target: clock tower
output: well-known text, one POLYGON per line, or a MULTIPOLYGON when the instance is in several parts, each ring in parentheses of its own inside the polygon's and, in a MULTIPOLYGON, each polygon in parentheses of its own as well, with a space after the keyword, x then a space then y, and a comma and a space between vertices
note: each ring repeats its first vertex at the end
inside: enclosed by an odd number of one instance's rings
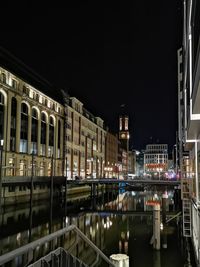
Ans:
POLYGON ((121 143, 122 147, 122 148, 128 152, 129 150, 129 132, 128 121, 129 119, 127 115, 120 115, 119 118, 119 139, 121 143))

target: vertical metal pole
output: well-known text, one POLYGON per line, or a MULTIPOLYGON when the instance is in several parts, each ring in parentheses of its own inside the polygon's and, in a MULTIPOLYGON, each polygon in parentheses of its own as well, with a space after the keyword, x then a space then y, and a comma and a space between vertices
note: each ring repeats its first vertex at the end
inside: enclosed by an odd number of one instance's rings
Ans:
POLYGON ((167 239, 166 226, 167 228, 166 223, 166 212, 167 200, 168 196, 165 192, 163 195, 162 193, 162 217, 163 229, 162 242, 162 246, 165 250, 167 247, 167 239))
POLYGON ((65 199, 64 197, 65 201, 65 205, 64 203, 65 211, 65 215, 66 215, 67 201, 67 163, 68 165, 67 156, 66 159, 66 173, 65 186, 65 199))
POLYGON ((52 154, 51 163, 51 174, 50 189, 50 232, 51 234, 52 222, 52 217, 53 201, 53 156, 52 154))
POLYGON ((179 146, 178 145, 178 133, 176 130, 176 150, 175 151, 176 155, 175 153, 176 159, 176 176, 178 173, 179 166, 178 159, 178 150, 179 146))
POLYGON ((32 203, 30 203, 29 219, 29 239, 28 237, 29 243, 32 241, 32 203))
POLYGON ((195 181, 196 185, 195 183, 196 187, 196 200, 198 206, 199 203, 199 186, 198 171, 198 152, 197 141, 195 141, 195 181))
POLYGON ((32 236, 32 212, 33 196, 33 181, 34 171, 33 167, 34 161, 34 151, 32 151, 32 156, 31 171, 31 177, 30 192, 30 204, 29 219, 29 242, 31 242, 32 236))
POLYGON ((168 197, 166 193, 163 193, 162 196, 162 221, 164 225, 166 222, 166 211, 167 199, 168 197))
POLYGON ((32 150, 32 158, 31 173, 31 177, 30 192, 30 206, 32 206, 33 191, 33 181, 34 171, 33 167, 34 161, 34 153, 32 150))
POLYGON ((0 207, 1 209, 2 199, 2 160, 3 156, 2 158, 3 151, 3 147, 0 145, 0 158, 1 156, 0 161, 0 207))

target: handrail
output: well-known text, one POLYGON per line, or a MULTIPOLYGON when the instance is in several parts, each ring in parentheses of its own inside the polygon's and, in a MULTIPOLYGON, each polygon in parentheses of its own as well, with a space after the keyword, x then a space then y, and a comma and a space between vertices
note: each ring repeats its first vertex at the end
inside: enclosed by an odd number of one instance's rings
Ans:
POLYGON ((71 225, 69 226, 64 228, 46 236, 32 242, 14 250, 7 253, 1 256, 0 257, 0 266, 8 262, 9 262, 19 256, 34 250, 37 247, 42 245, 55 239, 56 238, 63 236, 66 233, 71 231, 75 231, 78 235, 79 236, 93 248, 95 252, 101 256, 107 263, 114 267, 115 266, 109 259, 95 244, 91 242, 89 238, 82 233, 75 225, 71 225))
POLYGON ((170 218, 165 222, 167 223, 179 216, 180 216, 182 212, 181 211, 176 214, 171 218, 170 218))
POLYGON ((60 247, 59 246, 56 250, 52 251, 48 254, 35 262, 27 266, 30 267, 37 267, 50 266, 54 267, 55 266, 57 267, 68 266, 68 263, 66 266, 66 260, 69 264, 70 260, 70 258, 73 259, 73 266, 89 267, 89 266, 81 261, 76 257, 67 252, 64 248, 60 247), (61 258, 60 262, 59 259, 59 255, 61 258))
POLYGON ((91 242, 89 238, 80 231, 80 229, 78 229, 75 225, 75 232, 78 233, 79 236, 93 248, 97 253, 98 254, 109 264, 112 266, 115 266, 102 251, 92 242, 91 242))

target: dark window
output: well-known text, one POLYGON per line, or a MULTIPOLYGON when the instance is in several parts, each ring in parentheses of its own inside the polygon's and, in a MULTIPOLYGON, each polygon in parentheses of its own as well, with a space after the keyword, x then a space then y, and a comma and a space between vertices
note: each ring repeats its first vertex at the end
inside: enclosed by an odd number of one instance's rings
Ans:
POLYGON ((28 93, 28 89, 24 84, 23 86, 23 93, 26 94, 28 93))
POLYGON ((21 108, 21 123, 20 140, 20 152, 27 153, 28 149, 28 108, 26 104, 24 103, 22 103, 21 108))
POLYGON ((46 144, 46 116, 43 112, 41 115, 41 144, 46 144))
POLYGON ((12 87, 16 89, 17 87, 17 81, 13 79, 12 80, 12 87))
POLYGON ((8 189, 9 192, 15 192, 15 187, 13 186, 9 186, 8 189))
POLYGON ((34 152, 36 155, 37 151, 37 145, 38 129, 38 114, 36 110, 37 109, 32 109, 32 116, 31 137, 32 147, 32 151, 30 152, 34 152))
POLYGON ((58 147, 60 150, 61 146, 61 123, 59 119, 58 124, 58 147))
POLYGON ((2 79, 3 83, 7 84, 6 83, 6 74, 4 73, 2 73, 2 79))
POLYGON ((52 117, 50 117, 49 126, 49 146, 54 146, 54 122, 52 117))
POLYGON ((11 103, 11 125, 10 142, 10 149, 13 153, 16 149, 16 126, 17 118, 16 120, 17 108, 17 103, 16 98, 13 97, 11 103))

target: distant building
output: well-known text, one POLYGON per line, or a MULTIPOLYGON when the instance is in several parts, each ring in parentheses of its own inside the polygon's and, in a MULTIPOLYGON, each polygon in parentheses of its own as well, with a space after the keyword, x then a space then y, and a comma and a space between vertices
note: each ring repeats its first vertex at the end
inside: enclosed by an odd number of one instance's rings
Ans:
POLYGON ((136 163, 135 164, 135 173, 137 177, 145 175, 144 174, 144 150, 140 151, 135 150, 136 163))
POLYGON ((118 154, 118 136, 115 134, 113 134, 108 131, 107 132, 106 136, 105 157, 104 176, 110 178, 114 177, 117 178, 119 174, 118 154))
POLYGON ((128 156, 128 175, 135 175, 135 170, 136 160, 136 156, 134 151, 129 151, 128 156))
POLYGON ((148 144, 146 147, 146 148, 144 156, 144 171, 146 175, 154 176, 158 178, 162 177, 164 174, 168 169, 168 145, 166 144, 148 144))
POLYGON ((102 119, 98 117, 96 117, 83 107, 83 103, 74 97, 70 97, 68 100, 68 104, 65 108, 65 115, 66 123, 65 136, 66 158, 65 171, 67 168, 67 177, 73 179, 76 175, 85 178, 89 177, 92 178, 96 178, 103 177, 104 168, 105 160, 105 145, 106 131, 104 128, 104 123, 102 119))

